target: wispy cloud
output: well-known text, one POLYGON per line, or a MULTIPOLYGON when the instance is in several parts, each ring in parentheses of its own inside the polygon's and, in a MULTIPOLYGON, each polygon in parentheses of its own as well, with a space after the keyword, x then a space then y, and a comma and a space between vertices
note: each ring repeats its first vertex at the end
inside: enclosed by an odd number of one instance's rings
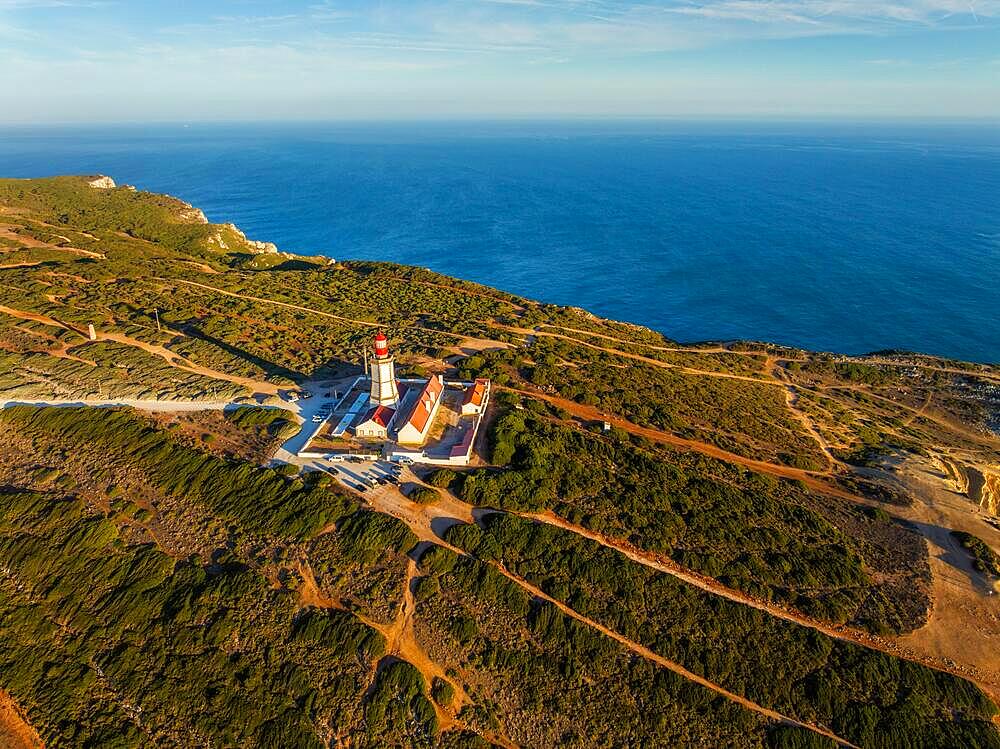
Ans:
MULTIPOLYGON (((185 14, 146 12, 147 25, 141 33, 178 36, 208 34, 223 44, 249 38, 272 38, 279 44, 310 45, 318 39, 352 48, 458 55, 530 53, 535 60, 573 60, 592 55, 620 57, 703 47, 739 39, 776 39, 809 36, 890 35, 913 29, 951 29, 961 25, 995 24, 1000 16, 1000 0, 839 0, 669 0, 660 3, 617 0, 384 0, 378 3, 345 0, 275 3, 238 3, 204 1, 204 11, 185 14), (246 13, 248 7, 265 11, 258 14, 246 13)), ((105 0, 0 0, 0 11, 16 12, 44 8, 106 8, 105 0)))
POLYGON ((37 9, 76 8, 99 8, 108 6, 110 2, 103 0, 0 0, 0 11, 11 11, 37 9))
POLYGON ((309 107, 344 98, 353 102, 448 101, 518 102, 543 107, 562 97, 590 106, 600 97, 603 106, 633 100, 636 110, 681 100, 726 111, 725 100, 744 108, 747 101, 818 100, 823 86, 835 87, 840 97, 850 96, 851 84, 872 86, 875 79, 905 83, 907 92, 926 89, 928 76, 973 82, 956 88, 982 98, 995 73, 996 49, 1000 48, 1000 0, 825 0, 313 0, 206 0, 176 5, 147 0, 0 0, 0 79, 31 81, 40 100, 104 100, 117 95, 125 106, 137 92, 148 92, 149 101, 199 92, 210 101, 305 101, 309 107), (738 83, 755 74, 745 54, 768 58, 755 84, 738 83), (970 34, 978 35, 980 50, 964 48, 970 34), (784 78, 781 96, 772 80, 784 78))

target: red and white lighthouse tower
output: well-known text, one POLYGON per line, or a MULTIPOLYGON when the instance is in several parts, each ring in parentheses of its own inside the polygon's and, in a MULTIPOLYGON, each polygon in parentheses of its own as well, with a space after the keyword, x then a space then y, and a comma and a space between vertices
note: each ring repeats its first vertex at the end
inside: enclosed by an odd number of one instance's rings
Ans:
POLYGON ((394 357, 389 353, 387 337, 380 330, 374 341, 374 351, 370 361, 370 372, 371 382, 370 399, 375 404, 387 406, 395 406, 399 400, 398 388, 394 368, 394 357))

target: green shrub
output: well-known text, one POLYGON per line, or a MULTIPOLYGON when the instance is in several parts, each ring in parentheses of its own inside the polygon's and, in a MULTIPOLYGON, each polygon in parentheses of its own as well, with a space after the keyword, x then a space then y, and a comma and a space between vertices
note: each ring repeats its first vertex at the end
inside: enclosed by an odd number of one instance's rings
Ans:
POLYGON ((454 484, 458 478, 458 474, 453 470, 446 468, 436 469, 426 480, 426 483, 438 488, 447 488, 454 484))
POLYGON ((971 556, 973 567, 980 573, 1000 578, 1000 556, 989 547, 983 540, 972 534, 962 531, 952 531, 951 534, 971 556))
POLYGON ((449 682, 439 677, 434 677, 432 688, 432 696, 435 702, 443 707, 449 708, 453 703, 455 696, 455 691, 453 685, 449 682))
POLYGON ((158 489, 168 494, 183 496, 205 506, 223 518, 237 523, 247 531, 303 539, 353 510, 353 503, 342 493, 291 483, 274 471, 239 462, 231 462, 177 443, 169 432, 158 430, 127 410, 75 408, 39 408, 19 406, 0 411, 0 422, 13 425, 38 438, 66 444, 88 443, 126 468, 138 466, 158 489))
POLYGON ((418 504, 431 504, 440 500, 441 497, 439 491, 435 489, 416 485, 408 492, 408 498, 412 501, 418 504))

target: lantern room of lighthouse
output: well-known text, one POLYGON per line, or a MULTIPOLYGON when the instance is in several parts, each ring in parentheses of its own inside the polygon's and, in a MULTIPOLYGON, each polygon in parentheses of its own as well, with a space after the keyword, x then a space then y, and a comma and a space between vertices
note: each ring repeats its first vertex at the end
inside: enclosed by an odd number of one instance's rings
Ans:
POLYGON ((388 406, 395 406, 399 401, 399 392, 395 375, 394 358, 389 352, 387 338, 381 330, 374 340, 374 350, 370 360, 370 372, 371 384, 370 399, 373 404, 388 406))

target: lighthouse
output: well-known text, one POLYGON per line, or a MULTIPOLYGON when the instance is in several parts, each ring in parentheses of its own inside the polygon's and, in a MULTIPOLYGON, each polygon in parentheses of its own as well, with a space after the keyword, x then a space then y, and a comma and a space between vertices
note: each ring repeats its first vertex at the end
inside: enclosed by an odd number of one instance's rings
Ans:
POLYGON ((373 404, 385 406, 395 406, 399 400, 399 396, 394 367, 394 358, 389 354, 387 337, 380 331, 374 340, 374 351, 370 361, 370 372, 371 382, 370 399, 373 404))

